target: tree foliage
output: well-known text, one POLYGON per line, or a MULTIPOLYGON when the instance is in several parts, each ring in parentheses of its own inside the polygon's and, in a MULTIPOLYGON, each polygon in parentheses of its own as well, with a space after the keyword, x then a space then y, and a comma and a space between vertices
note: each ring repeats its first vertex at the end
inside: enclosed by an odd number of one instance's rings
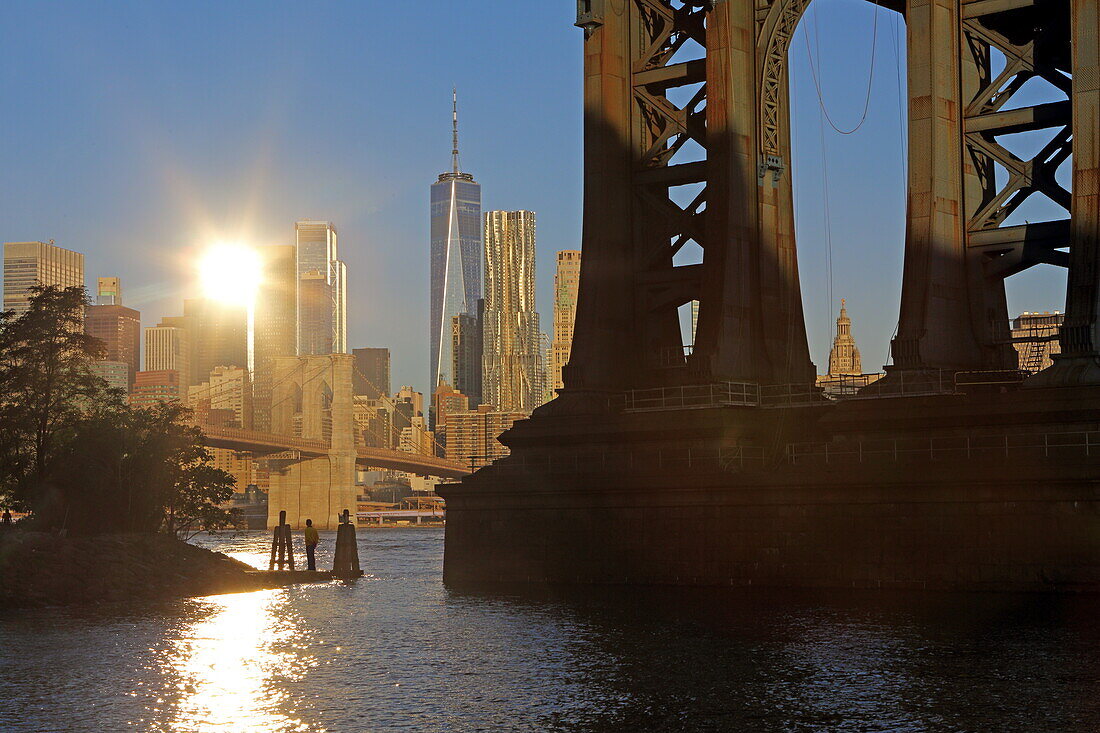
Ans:
POLYGON ((0 313, 0 503, 32 511, 40 525, 82 533, 108 531, 185 533, 203 527, 226 526, 232 517, 220 506, 232 496, 234 477, 212 466, 200 430, 184 423, 189 411, 178 403, 162 403, 146 409, 126 405, 122 392, 111 389, 91 371, 91 361, 103 355, 101 342, 82 333, 82 313, 86 301, 82 288, 38 288, 27 313, 16 318, 11 312, 0 313))

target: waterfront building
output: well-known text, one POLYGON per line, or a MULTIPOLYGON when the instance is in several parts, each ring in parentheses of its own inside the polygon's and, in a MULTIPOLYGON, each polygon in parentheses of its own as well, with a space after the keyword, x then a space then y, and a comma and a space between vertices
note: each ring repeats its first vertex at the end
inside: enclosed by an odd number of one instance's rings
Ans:
POLYGON ((134 376, 139 369, 141 331, 139 311, 120 305, 91 305, 84 308, 84 327, 85 333, 101 341, 105 349, 104 360, 128 364, 127 389, 132 385, 134 376))
POLYGON ((353 395, 364 395, 372 399, 377 399, 384 395, 389 396, 391 388, 390 367, 390 352, 388 348, 368 347, 353 349, 352 353, 354 358, 353 383, 353 395))
POLYGON ((235 451, 228 448, 207 448, 211 455, 211 465, 215 468, 221 469, 232 475, 235 481, 237 492, 243 492, 247 486, 258 484, 257 467, 252 453, 247 451, 235 451))
POLYGON ((338 259, 337 230, 331 221, 302 220, 295 223, 296 239, 296 269, 298 280, 298 355, 309 355, 347 352, 347 334, 346 311, 347 279, 346 266, 338 259))
POLYGON ((191 367, 191 351, 187 329, 181 327, 160 325, 145 328, 145 348, 144 365, 146 371, 162 371, 171 370, 179 373, 184 384, 190 383, 191 367))
POLYGON ((139 407, 150 406, 158 402, 180 400, 182 396, 181 387, 186 389, 186 385, 181 385, 180 373, 175 370, 146 370, 137 372, 129 399, 131 405, 139 407))
POLYGON ((447 433, 446 459, 459 462, 475 470, 509 454, 508 448, 499 442, 498 437, 517 421, 527 417, 527 413, 516 411, 497 411, 490 405, 481 405, 476 410, 448 412, 445 425, 447 433))
POLYGON ((453 107, 452 166, 450 171, 440 174, 430 190, 430 367, 429 384, 432 391, 439 382, 457 384, 452 370, 454 362, 452 351, 452 320, 460 314, 474 315, 477 301, 482 297, 482 244, 481 189, 471 174, 460 171, 457 125, 457 97, 455 93, 453 107))
POLYGON ((1061 353, 1059 335, 1065 314, 1058 312, 1025 312, 1011 320, 1011 336, 1018 354, 1020 369, 1033 374, 1054 364, 1052 356, 1061 353))
POLYGON ((551 390, 555 392, 563 388, 562 369, 568 362, 570 356, 576 310, 581 262, 581 252, 576 250, 558 251, 554 284, 555 299, 554 304, 553 340, 551 346, 550 364, 549 368, 550 374, 551 390))
POLYGON ((529 412, 542 403, 539 316, 535 309, 535 213, 530 211, 490 211, 485 215, 485 312, 484 316, 482 393, 483 401, 501 410, 529 412))
POLYGON ((254 307, 253 360, 253 425, 256 430, 269 432, 271 423, 271 397, 275 357, 296 356, 298 331, 297 314, 297 289, 296 248, 292 245, 273 245, 258 249, 262 272, 254 307))
POLYGON ((99 277, 97 280, 97 291, 95 305, 123 305, 120 278, 111 276, 113 277, 99 277))
POLYGON ((31 290, 34 286, 84 287, 84 254, 57 247, 52 240, 48 242, 5 242, 4 247, 3 288, 3 311, 13 311, 17 318, 28 310, 31 290))
POLYGON ((218 366, 210 371, 207 379, 195 385, 191 385, 187 392, 187 404, 194 411, 196 420, 201 423, 248 429, 252 428, 252 387, 247 368, 235 366, 218 366), (219 414, 214 411, 219 411, 228 419, 213 419, 219 414))
POLYGON ((120 361, 99 360, 90 364, 91 371, 105 381, 110 388, 121 390, 124 394, 129 392, 131 385, 131 375, 137 373, 131 371, 130 364, 120 361))

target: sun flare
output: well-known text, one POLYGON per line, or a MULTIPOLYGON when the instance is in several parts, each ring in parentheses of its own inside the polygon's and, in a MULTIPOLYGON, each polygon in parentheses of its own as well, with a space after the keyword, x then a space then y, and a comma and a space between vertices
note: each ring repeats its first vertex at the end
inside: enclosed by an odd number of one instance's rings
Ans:
POLYGON ((261 266, 259 256, 256 250, 238 243, 223 242, 213 245, 202 254, 198 262, 198 276, 205 297, 230 305, 251 307, 261 280, 261 266))

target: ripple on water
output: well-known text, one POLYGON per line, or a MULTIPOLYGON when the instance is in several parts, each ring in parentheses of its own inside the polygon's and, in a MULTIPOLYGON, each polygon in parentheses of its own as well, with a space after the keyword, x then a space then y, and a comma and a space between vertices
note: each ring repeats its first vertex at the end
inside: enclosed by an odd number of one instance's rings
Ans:
MULTIPOLYGON (((861 730, 1100 729, 1099 600, 1011 596, 877 595, 605 589, 582 594, 483 594, 448 591, 441 583, 443 532, 435 529, 360 531, 360 556, 367 575, 356 584, 330 583, 163 603, 88 609, 50 609, 0 616, 0 731, 152 731, 621 730, 861 730)), ((269 537, 260 532, 199 538, 198 542, 259 567, 266 567, 269 537)), ((334 533, 323 533, 319 566, 330 564, 334 533)))

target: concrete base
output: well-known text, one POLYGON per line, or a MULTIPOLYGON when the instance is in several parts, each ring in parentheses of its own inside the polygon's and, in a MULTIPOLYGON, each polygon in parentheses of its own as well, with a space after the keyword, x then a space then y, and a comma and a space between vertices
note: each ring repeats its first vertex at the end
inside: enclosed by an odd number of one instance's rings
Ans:
POLYGON ((1100 432, 1090 435, 1097 447, 1039 445, 1025 434, 1063 435, 1070 431, 1100 431, 1100 396, 1079 390, 1060 392, 1020 391, 912 399, 879 399, 821 408, 734 408, 614 415, 574 422, 565 417, 528 420, 507 436, 514 456, 438 491, 447 498, 445 579, 450 584, 503 582, 872 587, 928 589, 1100 591, 1100 432), (786 444, 820 440, 835 448, 831 457, 817 454, 793 463, 786 456, 786 444), (1005 448, 990 435, 999 432, 1009 440, 1005 448), (880 449, 885 444, 900 446, 900 454, 880 449), (861 455, 855 445, 879 448, 861 455))
POLYGON ((267 527, 271 530, 278 522, 279 512, 285 510, 287 514, 286 521, 294 529, 302 529, 307 518, 314 520, 312 525, 318 529, 335 529, 339 524, 339 514, 345 509, 355 512, 357 508, 357 492, 355 484, 355 453, 348 451, 332 451, 329 456, 304 460, 290 464, 281 472, 271 474, 268 508, 267 527))

